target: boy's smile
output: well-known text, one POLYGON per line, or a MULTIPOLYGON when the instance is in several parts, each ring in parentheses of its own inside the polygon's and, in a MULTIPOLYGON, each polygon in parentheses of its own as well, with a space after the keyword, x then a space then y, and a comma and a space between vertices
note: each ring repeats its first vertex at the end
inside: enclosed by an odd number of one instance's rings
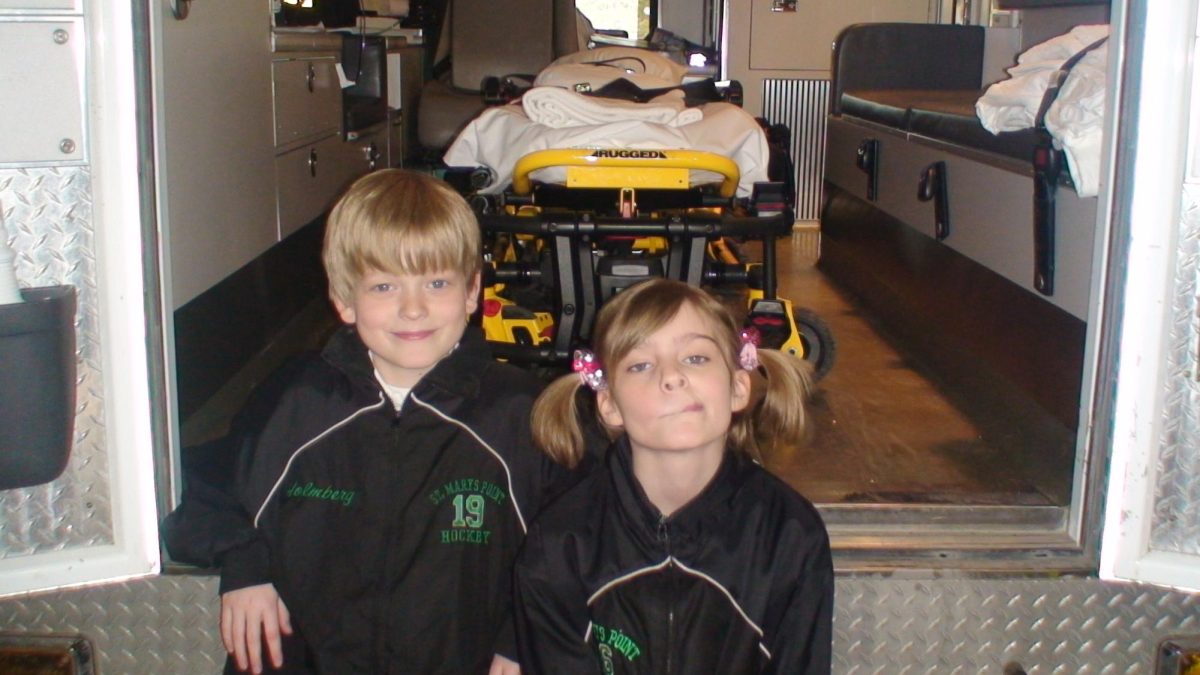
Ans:
POLYGON ((343 322, 354 324, 360 337, 371 352, 374 366, 388 384, 398 387, 411 387, 457 345, 478 302, 479 276, 468 279, 458 272, 447 271, 421 274, 407 274, 370 270, 355 284, 353 297, 348 305, 335 298, 333 302, 343 322))

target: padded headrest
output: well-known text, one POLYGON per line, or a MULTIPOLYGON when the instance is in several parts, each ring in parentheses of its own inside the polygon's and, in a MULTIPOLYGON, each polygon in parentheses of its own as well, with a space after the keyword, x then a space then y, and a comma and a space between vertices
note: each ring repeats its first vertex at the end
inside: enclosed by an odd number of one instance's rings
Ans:
POLYGON ((451 15, 451 65, 453 86, 460 89, 479 90, 484 77, 523 74, 535 75, 554 59, 554 0, 454 0, 451 15))

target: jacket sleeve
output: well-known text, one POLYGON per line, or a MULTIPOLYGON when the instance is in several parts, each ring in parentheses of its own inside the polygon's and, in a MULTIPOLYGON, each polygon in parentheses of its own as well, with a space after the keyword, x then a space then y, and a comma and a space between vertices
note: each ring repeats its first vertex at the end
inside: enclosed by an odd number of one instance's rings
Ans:
POLYGON ((270 559, 266 542, 253 524, 246 495, 256 492, 248 483, 254 473, 250 467, 266 458, 260 456, 259 442, 263 430, 279 407, 292 369, 285 368, 256 391, 234 420, 228 436, 206 444, 186 449, 182 461, 184 489, 179 506, 164 519, 161 528, 166 550, 174 560, 204 567, 221 567, 221 593, 269 581, 270 559))
POLYGON ((600 674, 599 664, 585 640, 588 623, 585 595, 572 574, 563 570, 563 555, 548 552, 536 525, 526 541, 515 568, 516 635, 521 668, 524 675, 533 675, 570 673, 579 675, 600 674))
POLYGON ((828 675, 831 671, 832 631, 832 617, 834 590, 834 578, 828 536, 822 525, 819 530, 807 537, 797 558, 800 564, 791 592, 785 595, 786 601, 778 626, 767 637, 772 657, 766 673, 816 675, 828 675))

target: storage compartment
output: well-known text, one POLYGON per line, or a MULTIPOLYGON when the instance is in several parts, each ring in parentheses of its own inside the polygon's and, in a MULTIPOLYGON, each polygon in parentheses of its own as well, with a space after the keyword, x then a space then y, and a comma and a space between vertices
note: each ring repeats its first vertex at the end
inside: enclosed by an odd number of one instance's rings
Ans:
POLYGON ((0 489, 11 489, 48 483, 60 476, 67 466, 73 439, 75 388, 75 288, 70 285, 21 290, 25 302, 0 305, 0 460, 0 489))
POLYGON ((279 239, 283 239, 320 215, 331 206, 334 199, 352 174, 341 136, 332 135, 312 144, 278 155, 275 159, 277 183, 277 196, 279 239))
POLYGON ((339 132, 341 123, 341 94, 333 57, 276 61, 272 64, 274 95, 275 145, 282 148, 296 142, 313 139, 319 135, 339 132))

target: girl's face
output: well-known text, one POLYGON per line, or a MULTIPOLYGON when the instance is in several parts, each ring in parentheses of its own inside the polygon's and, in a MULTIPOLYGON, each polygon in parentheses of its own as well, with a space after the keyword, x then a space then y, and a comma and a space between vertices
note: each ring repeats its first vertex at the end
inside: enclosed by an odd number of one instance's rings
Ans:
POLYGON ((694 451, 723 452, 732 414, 743 409, 749 403, 750 375, 744 370, 731 371, 722 348, 714 337, 714 328, 686 303, 676 315, 618 362, 608 367, 609 388, 596 394, 601 418, 611 426, 623 428, 629 437, 633 451, 683 453, 694 451))

